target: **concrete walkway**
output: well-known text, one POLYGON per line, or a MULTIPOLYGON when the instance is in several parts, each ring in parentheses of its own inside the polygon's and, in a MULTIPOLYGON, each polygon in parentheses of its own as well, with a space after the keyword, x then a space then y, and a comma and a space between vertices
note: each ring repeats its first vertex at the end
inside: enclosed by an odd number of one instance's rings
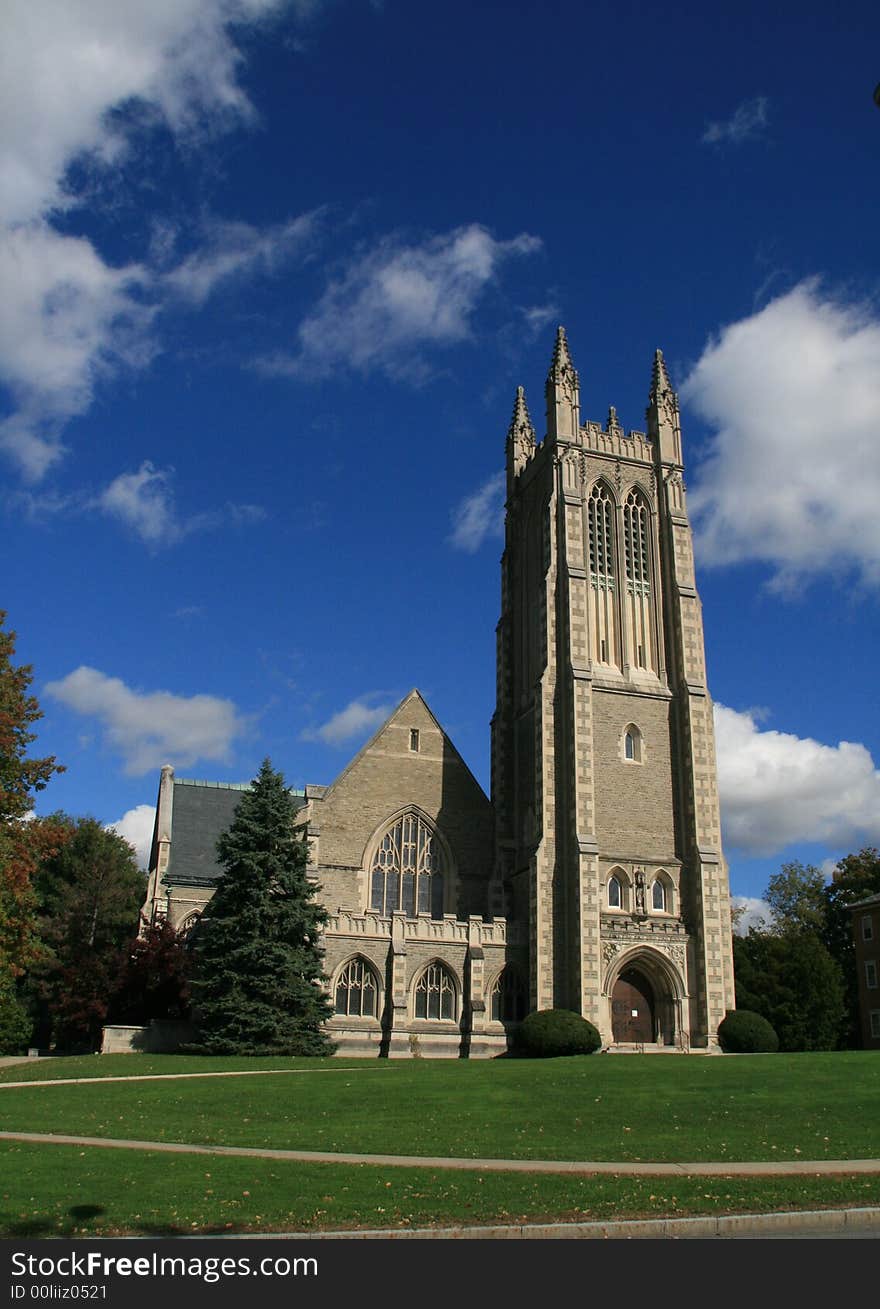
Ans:
POLYGON ((264 1158, 281 1161, 476 1171, 481 1172, 533 1172, 584 1175, 651 1176, 789 1176, 849 1174, 880 1174, 880 1160, 792 1160, 737 1162, 689 1162, 517 1160, 420 1156, 291 1150, 96 1137, 50 1133, 0 1131, 0 1140, 160 1152, 264 1158))

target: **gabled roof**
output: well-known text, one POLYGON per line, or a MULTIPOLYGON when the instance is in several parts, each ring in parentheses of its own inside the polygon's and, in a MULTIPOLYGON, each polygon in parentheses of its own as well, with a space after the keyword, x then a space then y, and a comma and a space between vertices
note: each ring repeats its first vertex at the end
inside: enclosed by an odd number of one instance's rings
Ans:
POLYGON ((321 798, 327 799, 339 785, 358 764, 373 748, 386 731, 410 704, 415 701, 440 734, 454 761, 462 767, 475 786, 488 801, 481 787, 444 729, 417 688, 413 688, 400 702, 388 717, 354 756, 326 790, 321 798))

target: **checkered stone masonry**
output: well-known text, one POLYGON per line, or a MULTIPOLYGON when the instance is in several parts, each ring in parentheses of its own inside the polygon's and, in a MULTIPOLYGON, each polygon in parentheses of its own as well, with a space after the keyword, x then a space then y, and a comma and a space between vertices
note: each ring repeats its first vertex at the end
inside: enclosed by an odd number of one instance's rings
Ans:
POLYGON ((524 438, 525 395, 520 388, 508 441, 508 495, 498 655, 497 703, 493 724, 493 797, 496 819, 497 874, 512 918, 527 919, 531 1007, 565 1006, 582 1012, 612 1041, 611 991, 624 967, 635 965, 651 978, 665 1041, 679 1048, 713 1048, 724 1011, 734 1005, 728 886, 721 846, 711 701, 707 690, 702 625, 683 482, 678 404, 659 351, 655 359, 647 416, 649 432, 625 434, 612 407, 606 425, 580 422, 579 381, 561 328, 546 386, 547 434, 541 445, 524 438), (606 884, 613 868, 620 867, 630 899, 609 917, 606 884), (661 917, 644 893, 650 878, 661 874, 674 893, 661 917), (633 566, 632 528, 626 498, 639 508, 639 557, 633 566), (637 729, 641 746, 638 760, 625 755, 624 736, 630 724, 637 729), (681 943, 673 952, 658 944, 671 930, 681 943), (607 953, 611 935, 628 943, 607 953), (635 930, 619 938, 625 918, 635 930), (596 512, 603 514, 597 539, 596 512))

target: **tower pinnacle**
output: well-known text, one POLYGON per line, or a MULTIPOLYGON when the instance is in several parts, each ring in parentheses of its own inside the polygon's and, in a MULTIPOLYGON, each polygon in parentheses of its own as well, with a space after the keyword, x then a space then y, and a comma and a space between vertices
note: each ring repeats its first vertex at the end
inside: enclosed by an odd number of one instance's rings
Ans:
POLYGON ((558 326, 554 350, 545 390, 547 413, 547 435, 550 440, 576 441, 579 429, 579 380, 570 355, 564 327, 558 326))
POLYGON ((648 407, 646 413, 649 438, 655 443, 656 455, 660 463, 682 465, 681 439, 678 398, 671 385, 662 352, 657 348, 654 357, 648 407))
POLYGON ((507 434, 507 457, 508 485, 512 485, 512 480, 519 474, 534 454, 536 443, 535 431, 530 418, 523 387, 518 385, 511 422, 507 434))

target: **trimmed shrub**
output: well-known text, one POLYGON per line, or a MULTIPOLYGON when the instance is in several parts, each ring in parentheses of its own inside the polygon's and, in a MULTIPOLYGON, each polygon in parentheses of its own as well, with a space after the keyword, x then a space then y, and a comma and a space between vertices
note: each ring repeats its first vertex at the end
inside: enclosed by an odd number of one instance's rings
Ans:
POLYGON ((592 1054, 601 1047, 601 1038, 596 1028, 587 1020, 572 1011, 561 1009, 550 1009, 531 1013, 523 1020, 516 1032, 514 1047, 516 1053, 524 1056, 537 1058, 592 1054))
POLYGON ((779 1041, 776 1032, 769 1022, 759 1014, 749 1010, 730 1010, 718 1028, 718 1035, 722 1050, 726 1053, 758 1053, 778 1051, 779 1041))

